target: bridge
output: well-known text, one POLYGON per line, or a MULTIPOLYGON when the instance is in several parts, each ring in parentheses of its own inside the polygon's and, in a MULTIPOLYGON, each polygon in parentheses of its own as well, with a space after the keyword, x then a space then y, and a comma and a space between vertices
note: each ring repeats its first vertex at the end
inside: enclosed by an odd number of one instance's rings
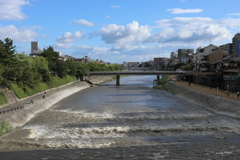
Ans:
POLYGON ((160 84, 160 80, 159 75, 182 75, 191 74, 191 72, 189 71, 105 71, 103 72, 89 72, 90 76, 103 76, 112 75, 116 75, 116 85, 119 86, 120 84, 120 75, 157 75, 157 84, 160 84))

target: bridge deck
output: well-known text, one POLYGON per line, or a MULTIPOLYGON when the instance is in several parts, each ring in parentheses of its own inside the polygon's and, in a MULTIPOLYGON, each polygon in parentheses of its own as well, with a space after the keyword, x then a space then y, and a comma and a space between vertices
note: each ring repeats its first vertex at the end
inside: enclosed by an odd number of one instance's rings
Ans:
POLYGON ((90 75, 97 75, 101 76, 108 75, 184 75, 189 74, 189 72, 181 71, 182 72, 177 71, 179 72, 173 71, 146 71, 142 72, 134 71, 106 71, 104 72, 90 72, 90 75))

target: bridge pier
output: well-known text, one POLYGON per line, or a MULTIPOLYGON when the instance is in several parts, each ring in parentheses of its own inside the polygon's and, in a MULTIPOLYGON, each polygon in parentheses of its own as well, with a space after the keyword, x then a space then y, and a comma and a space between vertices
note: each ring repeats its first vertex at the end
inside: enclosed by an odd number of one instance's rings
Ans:
POLYGON ((157 75, 157 85, 160 85, 160 78, 159 77, 161 76, 157 75))
POLYGON ((120 75, 116 75, 116 86, 119 86, 120 84, 120 75))

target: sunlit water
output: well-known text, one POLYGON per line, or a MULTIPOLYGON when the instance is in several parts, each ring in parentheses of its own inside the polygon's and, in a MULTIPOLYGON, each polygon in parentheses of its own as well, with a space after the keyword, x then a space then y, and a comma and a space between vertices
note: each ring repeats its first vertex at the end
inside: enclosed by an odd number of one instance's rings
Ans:
MULTIPOLYGON (((97 159, 181 159, 189 158, 198 159, 209 157, 213 158, 236 159, 240 156, 240 144, 239 140, 240 126, 240 120, 217 114, 203 108, 190 103, 166 91, 152 89, 153 83, 155 76, 129 76, 121 79, 121 86, 115 86, 115 81, 105 83, 79 92, 63 100, 24 126, 24 129, 30 129, 35 131, 35 138, 24 139, 25 143, 33 147, 38 145, 43 146, 46 150, 15 152, 16 156, 25 153, 40 158, 48 156, 49 159, 82 159, 86 158, 97 159)), ((6 153, 5 157, 12 157, 6 153)))

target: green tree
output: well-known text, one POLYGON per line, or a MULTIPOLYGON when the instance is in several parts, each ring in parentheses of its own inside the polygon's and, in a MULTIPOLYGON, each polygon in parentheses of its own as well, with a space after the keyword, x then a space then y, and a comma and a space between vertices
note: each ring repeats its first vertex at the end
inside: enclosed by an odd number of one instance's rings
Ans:
POLYGON ((183 62, 179 62, 173 66, 174 71, 175 70, 178 69, 186 64, 183 62))
POLYGON ((57 75, 57 70, 59 70, 57 65, 59 61, 59 53, 55 51, 54 52, 54 48, 50 46, 46 49, 44 49, 42 54, 40 55, 44 57, 45 57, 48 62, 48 66, 50 71, 55 75, 57 75))
POLYGON ((13 66, 17 64, 17 60, 15 56, 15 47, 17 47, 13 45, 13 40, 12 40, 9 38, 5 38, 4 40, 0 40, 0 61, 1 59, 0 63, 1 63, 5 66, 13 66))

